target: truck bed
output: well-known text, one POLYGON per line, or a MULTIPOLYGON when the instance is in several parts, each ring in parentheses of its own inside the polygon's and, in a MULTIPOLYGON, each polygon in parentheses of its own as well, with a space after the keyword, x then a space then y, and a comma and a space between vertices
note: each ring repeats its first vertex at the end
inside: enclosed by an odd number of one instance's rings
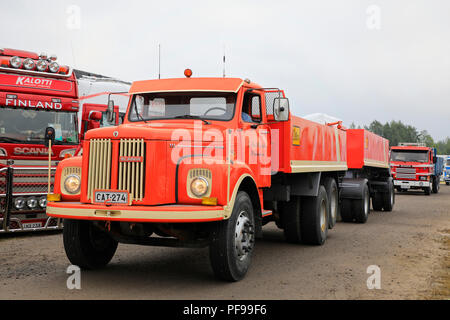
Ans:
POLYGON ((389 168, 389 141, 384 138, 364 129, 347 129, 346 133, 347 135, 347 161, 349 169, 359 169, 366 167, 389 168))

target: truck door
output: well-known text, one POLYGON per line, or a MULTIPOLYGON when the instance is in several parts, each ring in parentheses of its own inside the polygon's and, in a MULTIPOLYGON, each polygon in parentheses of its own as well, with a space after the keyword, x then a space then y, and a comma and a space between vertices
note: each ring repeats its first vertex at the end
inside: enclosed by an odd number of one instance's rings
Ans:
POLYGON ((114 126, 120 124, 119 107, 114 105, 114 116, 112 122, 108 122, 107 117, 107 105, 95 104, 84 104, 82 108, 82 114, 81 131, 83 138, 85 133, 85 132, 91 129, 102 127, 114 126), (102 119, 98 122, 89 121, 89 116, 92 111, 97 111, 102 113, 102 119))
POLYGON ((271 176, 270 151, 270 131, 265 122, 265 111, 262 93, 257 92, 253 90, 249 90, 244 93, 240 122, 241 120, 242 123, 245 151, 246 162, 254 173, 258 186, 263 187, 270 186, 271 176))

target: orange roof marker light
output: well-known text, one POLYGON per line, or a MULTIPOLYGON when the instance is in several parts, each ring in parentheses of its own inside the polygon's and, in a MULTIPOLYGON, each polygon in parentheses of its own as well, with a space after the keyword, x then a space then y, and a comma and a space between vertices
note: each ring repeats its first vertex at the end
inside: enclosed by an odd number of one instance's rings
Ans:
POLYGON ((190 78, 192 75, 192 70, 190 69, 185 69, 184 74, 187 78, 190 78))

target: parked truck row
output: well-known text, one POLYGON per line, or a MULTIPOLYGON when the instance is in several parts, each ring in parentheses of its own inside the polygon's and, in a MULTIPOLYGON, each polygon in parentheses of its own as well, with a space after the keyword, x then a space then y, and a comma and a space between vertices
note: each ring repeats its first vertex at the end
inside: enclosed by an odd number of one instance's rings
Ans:
POLYGON ((61 221, 47 217, 45 213, 47 201, 47 170, 48 150, 44 145, 45 128, 49 126, 54 128, 56 135, 51 157, 52 175, 51 181, 53 185, 54 172, 59 161, 70 155, 74 155, 80 148, 86 131, 101 126, 118 125, 127 105, 128 96, 115 95, 116 106, 109 117, 107 110, 108 92, 128 92, 129 83, 73 69, 58 63, 56 56, 39 55, 33 52, 5 48, 0 50, 0 233, 7 232, 56 229, 61 228, 61 221))
POLYGON ((322 245, 326 240, 329 229, 333 228, 339 215, 347 222, 366 223, 372 202, 373 210, 392 211, 395 202, 394 183, 390 174, 389 141, 364 129, 345 129, 340 122, 323 125, 293 115, 284 91, 277 88, 265 88, 247 79, 231 78, 194 78, 190 70, 186 70, 184 78, 137 81, 130 86, 128 108, 122 124, 87 131, 83 141, 83 154, 60 161, 56 169, 54 188, 47 205, 47 215, 55 219, 64 219, 63 243, 70 263, 89 269, 104 267, 112 258, 119 243, 185 247, 209 247, 212 269, 218 278, 235 282, 243 278, 250 267, 256 239, 262 236, 262 226, 274 221, 289 242, 322 245))

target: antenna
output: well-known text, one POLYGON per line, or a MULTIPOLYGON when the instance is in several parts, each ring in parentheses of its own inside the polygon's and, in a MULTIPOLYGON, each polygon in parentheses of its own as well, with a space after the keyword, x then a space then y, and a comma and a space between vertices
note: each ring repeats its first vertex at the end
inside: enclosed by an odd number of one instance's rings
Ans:
POLYGON ((158 58, 159 69, 158 74, 158 79, 161 79, 161 46, 159 43, 158 48, 159 51, 158 58))
POLYGON ((225 46, 224 44, 223 51, 223 77, 225 78, 226 75, 225 70, 226 63, 225 52, 225 46))

